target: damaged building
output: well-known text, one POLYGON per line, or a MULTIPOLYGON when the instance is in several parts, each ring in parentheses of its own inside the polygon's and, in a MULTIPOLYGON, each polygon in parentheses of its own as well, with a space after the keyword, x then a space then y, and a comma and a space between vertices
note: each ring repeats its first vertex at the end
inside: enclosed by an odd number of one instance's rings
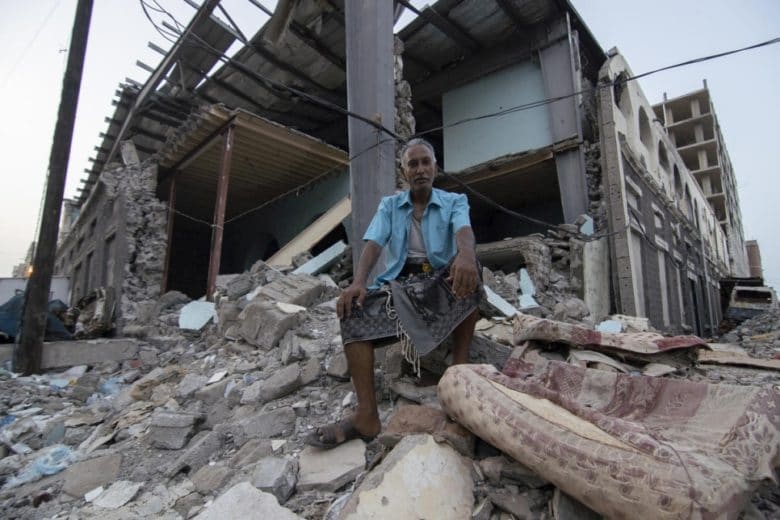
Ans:
MULTIPOLYGON (((679 146, 633 80, 626 60, 616 51, 605 53, 573 7, 566 0, 512 1, 442 0, 419 10, 404 0, 397 5, 415 12, 416 18, 397 34, 393 51, 395 107, 395 133, 404 138, 419 134, 434 143, 440 168, 450 175, 438 178, 441 187, 469 191, 473 227, 482 251, 492 251, 503 240, 553 231, 545 253, 566 261, 578 275, 567 286, 586 303, 594 320, 615 312, 645 317, 658 329, 710 334, 720 321, 719 278, 742 268, 731 248, 733 241, 679 146), (522 221, 501 208, 530 217, 522 221)), ((347 31, 342 0, 296 2, 284 31, 262 26, 231 59, 221 64, 222 54, 241 37, 240 31, 211 15, 219 1, 206 0, 144 84, 124 83, 116 92, 115 108, 77 198, 64 211, 70 229, 59 245, 55 271, 70 276, 74 302, 97 287, 113 287, 118 297, 119 324, 136 318, 140 304, 172 289, 196 298, 211 293, 218 275, 245 272, 257 259, 270 260, 306 228, 318 231, 306 244, 315 254, 340 240, 356 242, 349 220, 350 164, 360 150, 349 150, 347 106, 347 31)), ((501 261, 482 262, 490 268, 527 269, 538 293, 554 286, 537 264, 538 242, 528 239, 501 261)))

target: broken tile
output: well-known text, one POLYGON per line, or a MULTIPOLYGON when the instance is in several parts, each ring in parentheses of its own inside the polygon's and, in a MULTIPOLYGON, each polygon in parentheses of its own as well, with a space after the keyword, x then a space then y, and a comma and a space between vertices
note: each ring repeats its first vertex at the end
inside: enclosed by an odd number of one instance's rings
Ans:
POLYGON ((199 301, 192 301, 183 307, 180 311, 178 326, 182 329, 187 330, 200 331, 210 321, 215 320, 217 316, 213 302, 199 301))
POLYGON ((224 464, 217 464, 213 465, 207 464, 198 469, 192 476, 191 479, 194 486, 195 490, 204 495, 208 495, 221 488, 233 473, 231 469, 224 464))
POLYGON ((355 439, 329 450, 307 447, 299 454, 299 474, 298 489, 303 491, 308 490, 317 490, 333 492, 355 479, 365 466, 365 444, 362 440, 355 439))

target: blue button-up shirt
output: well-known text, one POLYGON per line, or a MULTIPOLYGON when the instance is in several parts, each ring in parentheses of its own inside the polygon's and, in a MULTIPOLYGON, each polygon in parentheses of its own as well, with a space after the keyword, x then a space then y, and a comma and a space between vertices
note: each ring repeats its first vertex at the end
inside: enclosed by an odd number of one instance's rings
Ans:
MULTIPOLYGON (((469 207, 466 195, 447 192, 434 188, 422 217, 421 228, 428 260, 434 269, 444 268, 457 253, 456 233, 465 226, 470 226, 469 207)), ((385 270, 377 278, 371 288, 376 288, 390 280, 397 278, 403 268, 408 254, 409 232, 414 207, 408 190, 391 196, 383 197, 363 239, 374 241, 381 247, 386 247, 385 270)))

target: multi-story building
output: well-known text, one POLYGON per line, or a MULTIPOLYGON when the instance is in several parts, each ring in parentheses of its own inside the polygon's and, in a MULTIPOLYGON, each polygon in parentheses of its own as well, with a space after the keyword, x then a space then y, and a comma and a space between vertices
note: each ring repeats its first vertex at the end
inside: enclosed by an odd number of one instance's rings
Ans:
POLYGON ((707 84, 705 79, 702 88, 684 95, 670 99, 665 92, 663 102, 654 106, 655 115, 665 127, 680 156, 700 186, 717 217, 719 223, 727 238, 730 274, 739 277, 748 277, 749 273, 737 186, 733 168, 723 137, 707 84))

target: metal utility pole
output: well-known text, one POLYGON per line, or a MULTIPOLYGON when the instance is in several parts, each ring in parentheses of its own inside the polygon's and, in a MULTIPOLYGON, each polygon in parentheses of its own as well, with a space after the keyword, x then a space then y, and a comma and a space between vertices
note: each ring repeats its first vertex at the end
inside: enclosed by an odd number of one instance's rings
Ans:
MULTIPOLYGON (((393 2, 383 1, 345 0, 345 7, 348 109, 391 129, 394 125, 393 28, 394 19, 393 2)), ((348 122, 350 165, 350 186, 351 198, 353 265, 357 266, 362 247, 362 237, 377 207, 381 197, 393 193, 395 186, 395 142, 388 134, 365 122, 350 117, 348 122)))
POLYGON ((49 294, 55 259, 60 216, 81 81, 92 10, 93 0, 78 0, 72 32, 66 71, 64 77, 58 114, 49 161, 49 172, 38 240, 38 246, 33 263, 33 271, 28 281, 22 315, 21 338, 17 338, 13 358, 14 370, 27 375, 39 372, 41 367, 43 344, 47 319, 49 294))

